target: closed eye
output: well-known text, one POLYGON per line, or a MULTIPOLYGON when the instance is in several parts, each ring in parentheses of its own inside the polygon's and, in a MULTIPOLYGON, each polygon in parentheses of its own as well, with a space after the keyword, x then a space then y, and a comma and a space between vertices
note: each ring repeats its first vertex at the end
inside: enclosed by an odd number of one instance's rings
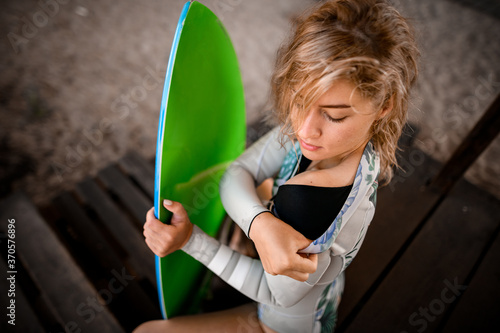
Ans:
POLYGON ((348 117, 346 116, 339 118, 334 118, 330 116, 327 112, 323 112, 323 114, 328 121, 335 123, 340 123, 346 119, 348 117))

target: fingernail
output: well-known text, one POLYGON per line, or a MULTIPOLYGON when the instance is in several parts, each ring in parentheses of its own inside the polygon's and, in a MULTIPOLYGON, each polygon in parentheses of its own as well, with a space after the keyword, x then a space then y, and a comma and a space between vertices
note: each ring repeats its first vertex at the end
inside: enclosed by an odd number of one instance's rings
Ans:
POLYGON ((166 205, 169 206, 173 204, 173 202, 169 200, 165 199, 163 202, 165 206, 166 205))

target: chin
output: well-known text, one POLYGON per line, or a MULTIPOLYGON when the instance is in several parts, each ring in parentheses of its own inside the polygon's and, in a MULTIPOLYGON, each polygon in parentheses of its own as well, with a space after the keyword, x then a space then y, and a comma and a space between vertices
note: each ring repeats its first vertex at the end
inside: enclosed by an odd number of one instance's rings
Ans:
POLYGON ((312 161, 319 161, 324 159, 327 158, 324 154, 316 152, 312 152, 304 149, 302 149, 302 155, 306 157, 308 159, 312 161))

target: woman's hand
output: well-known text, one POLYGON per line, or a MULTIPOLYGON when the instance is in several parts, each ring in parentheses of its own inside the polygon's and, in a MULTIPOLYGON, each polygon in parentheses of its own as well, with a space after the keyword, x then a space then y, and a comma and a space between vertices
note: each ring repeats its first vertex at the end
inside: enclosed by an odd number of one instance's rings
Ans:
POLYGON ((314 273, 317 268, 317 254, 312 254, 308 255, 297 252, 307 247, 312 242, 301 234, 284 222, 276 218, 270 213, 266 212, 257 216, 252 223, 250 230, 249 237, 253 240, 263 265, 265 271, 272 275, 285 275, 299 281, 305 281, 309 278, 309 274, 314 273))
POLYGON ((151 208, 146 215, 146 221, 144 225, 144 234, 146 243, 153 253, 154 253, 160 257, 163 257, 183 247, 187 242, 191 236, 193 228, 186 211, 179 202, 173 202, 168 200, 164 200, 164 207, 168 210, 173 213, 170 224, 164 224, 155 217, 154 212, 154 208, 151 208))

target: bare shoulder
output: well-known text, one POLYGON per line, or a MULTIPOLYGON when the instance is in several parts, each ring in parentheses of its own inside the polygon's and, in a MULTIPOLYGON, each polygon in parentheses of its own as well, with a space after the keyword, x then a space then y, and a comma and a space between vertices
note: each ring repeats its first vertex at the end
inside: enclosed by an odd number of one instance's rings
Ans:
POLYGON ((354 174, 347 168, 329 168, 331 169, 318 170, 314 170, 306 171, 295 176, 288 180, 285 184, 304 185, 314 186, 321 187, 341 187, 350 185, 354 182, 355 170, 354 174))
POLYGON ((360 161, 364 150, 364 146, 360 146, 358 150, 340 163, 332 165, 331 161, 327 160, 323 160, 315 163, 313 162, 307 170, 289 179, 285 184, 305 185, 323 187, 339 187, 348 186, 353 184, 360 161))

